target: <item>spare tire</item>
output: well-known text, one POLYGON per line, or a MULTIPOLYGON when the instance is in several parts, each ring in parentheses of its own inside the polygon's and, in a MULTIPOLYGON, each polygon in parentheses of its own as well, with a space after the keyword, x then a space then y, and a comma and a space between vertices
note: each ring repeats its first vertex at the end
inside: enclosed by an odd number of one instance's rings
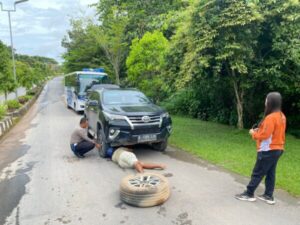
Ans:
POLYGON ((158 174, 150 173, 145 173, 143 174, 129 175, 123 178, 121 182, 120 189, 120 194, 121 200, 125 202, 130 205, 141 207, 149 207, 159 205, 165 202, 169 198, 170 194, 169 181, 163 176, 158 174))

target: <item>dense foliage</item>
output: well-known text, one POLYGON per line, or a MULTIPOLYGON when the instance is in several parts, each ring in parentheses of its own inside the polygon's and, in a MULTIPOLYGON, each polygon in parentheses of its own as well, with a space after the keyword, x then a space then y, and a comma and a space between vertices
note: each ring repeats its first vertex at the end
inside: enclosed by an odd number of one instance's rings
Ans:
POLYGON ((13 76, 12 67, 11 53, 10 48, 5 45, 0 41, 0 93, 4 92, 5 96, 10 92, 12 92, 15 88, 20 86, 30 89, 33 85, 37 85, 39 84, 50 76, 56 75, 59 71, 58 63, 54 60, 49 58, 37 56, 33 56, 23 55, 18 54, 15 56, 16 62, 16 83, 13 76))
POLYGON ((128 81, 136 87, 137 87, 146 93, 150 97, 157 102, 165 96, 161 95, 165 92, 160 90, 165 89, 165 85, 163 79, 161 75, 161 69, 165 64, 165 56, 167 52, 168 48, 168 41, 161 32, 157 31, 151 33, 148 32, 140 39, 137 38, 133 40, 130 50, 131 49, 126 61, 126 65, 128 69, 128 81))
POLYGON ((2 120, 6 114, 7 112, 7 106, 4 104, 0 104, 0 120, 2 120))
POLYGON ((16 86, 16 84, 15 84, 12 72, 12 63, 10 59, 10 53, 9 48, 0 41, 0 92, 4 92, 6 96, 9 92, 13 91, 16 86))
POLYGON ((36 56, 30 56, 17 54, 16 56, 17 64, 16 62, 17 76, 17 80, 19 84, 19 85, 24 87, 28 90, 34 85, 36 85, 44 81, 48 77, 53 76, 58 74, 60 70, 59 67, 58 63, 53 59, 44 57, 36 56))
POLYGON ((17 100, 7 100, 6 103, 7 107, 9 111, 13 111, 18 109, 22 106, 20 102, 17 100))
POLYGON ((164 1, 152 0, 148 1, 136 0, 102 0, 94 6, 97 10, 98 22, 87 21, 83 19, 73 22, 73 26, 64 40, 63 45, 67 50, 65 56, 65 68, 70 71, 84 67, 106 66, 117 83, 138 87, 158 102, 163 101, 164 105, 173 113, 179 113, 206 120, 216 121, 227 124, 236 125, 240 128, 249 127, 263 116, 264 98, 269 91, 280 91, 284 99, 284 111, 287 115, 289 127, 299 128, 300 122, 300 7, 299 0, 176 0, 164 1))
POLYGON ((72 30, 68 31, 68 35, 63 38, 62 42, 62 46, 66 49, 66 53, 63 56, 64 60, 64 70, 67 72, 71 72, 84 69, 82 68, 94 68, 99 66, 107 68, 108 61, 103 56, 104 52, 98 44, 97 44, 95 35, 91 35, 92 31, 91 22, 89 21, 85 22, 80 20, 74 21, 76 20, 71 20, 71 24, 72 30))

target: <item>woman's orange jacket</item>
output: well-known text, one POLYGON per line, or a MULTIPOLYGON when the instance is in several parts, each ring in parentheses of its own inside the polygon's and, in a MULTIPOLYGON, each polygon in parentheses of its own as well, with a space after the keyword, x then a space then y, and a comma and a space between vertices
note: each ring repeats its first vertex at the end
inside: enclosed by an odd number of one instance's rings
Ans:
POLYGON ((286 123, 286 119, 285 115, 281 112, 280 111, 278 112, 274 112, 265 117, 265 118, 259 127, 258 130, 253 133, 252 136, 253 139, 256 140, 257 146, 257 151, 283 150, 284 150, 285 138, 286 123))

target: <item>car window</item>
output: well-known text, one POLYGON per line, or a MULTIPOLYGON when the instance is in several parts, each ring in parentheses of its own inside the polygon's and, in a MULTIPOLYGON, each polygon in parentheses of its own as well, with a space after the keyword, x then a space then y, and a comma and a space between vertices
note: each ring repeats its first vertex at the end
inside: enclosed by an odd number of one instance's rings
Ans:
POLYGON ((108 105, 134 105, 149 104, 150 102, 148 98, 142 93, 138 91, 126 90, 108 90, 110 91, 105 91, 103 94, 103 104, 108 105))

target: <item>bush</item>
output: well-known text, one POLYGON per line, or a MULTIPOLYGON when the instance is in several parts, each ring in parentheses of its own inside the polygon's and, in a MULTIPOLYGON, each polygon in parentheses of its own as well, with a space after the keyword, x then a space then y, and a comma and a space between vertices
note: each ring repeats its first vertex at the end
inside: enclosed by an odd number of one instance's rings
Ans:
POLYGON ((200 80, 195 85, 185 89, 178 91, 167 99, 162 104, 171 114, 175 114, 188 116, 193 118, 197 118, 206 121, 212 121, 221 123, 226 124, 235 125, 237 121, 237 114, 235 109, 233 105, 233 99, 231 93, 225 91, 221 89, 225 84, 221 84, 206 82, 200 80), (212 87, 214 91, 209 91, 206 87, 212 87))
POLYGON ((191 103, 191 99, 188 92, 189 91, 183 90, 176 93, 169 98, 163 102, 162 101, 162 106, 166 108, 171 114, 181 114, 190 115, 189 112, 190 107, 191 103))
POLYGON ((5 102, 7 103, 6 104, 9 111, 12 111, 20 108, 21 106, 21 105, 18 100, 9 100, 5 102))
POLYGON ((32 97, 31 95, 24 95, 26 96, 22 96, 18 97, 18 100, 20 104, 24 104, 29 101, 32 97))
POLYGON ((5 105, 0 104, 0 120, 3 119, 4 115, 5 116, 7 112, 7 106, 5 105))
POLYGON ((299 139, 300 139, 300 130, 298 129, 292 129, 288 130, 288 132, 289 133, 299 139))
POLYGON ((28 94, 26 95, 34 96, 37 92, 37 90, 36 89, 32 89, 26 93, 28 94))

